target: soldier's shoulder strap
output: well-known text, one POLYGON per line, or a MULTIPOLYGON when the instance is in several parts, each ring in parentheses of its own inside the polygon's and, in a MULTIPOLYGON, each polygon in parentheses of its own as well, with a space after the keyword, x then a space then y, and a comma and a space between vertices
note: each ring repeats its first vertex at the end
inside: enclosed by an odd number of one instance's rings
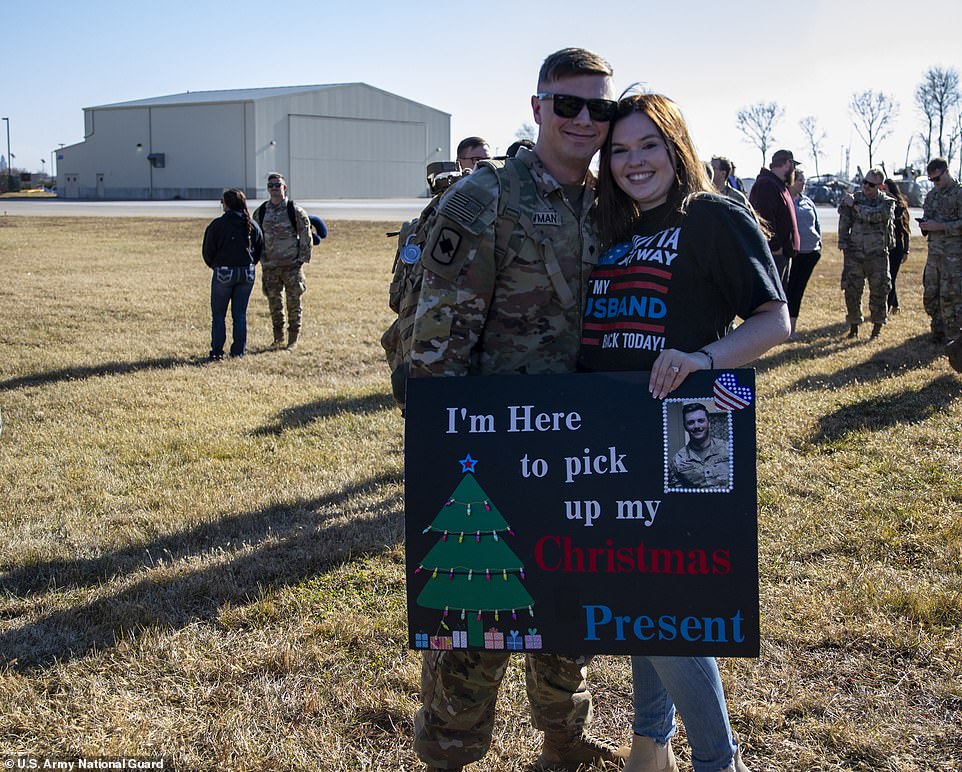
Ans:
POLYGON ((254 212, 254 216, 260 226, 262 227, 265 214, 266 206, 266 202, 264 202, 256 208, 254 212))

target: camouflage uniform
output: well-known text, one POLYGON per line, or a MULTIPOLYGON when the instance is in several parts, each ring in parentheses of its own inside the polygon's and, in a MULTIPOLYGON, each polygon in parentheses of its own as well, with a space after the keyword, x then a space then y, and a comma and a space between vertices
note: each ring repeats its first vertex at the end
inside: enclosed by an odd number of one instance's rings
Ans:
POLYGON ((311 260, 312 242, 310 223, 307 213, 300 207, 295 205, 297 232, 292 229, 287 210, 287 198, 277 206, 268 201, 265 208, 262 227, 265 246, 262 261, 262 287, 267 298, 271 315, 275 342, 282 340, 285 325, 284 298, 286 293, 288 335, 296 341, 302 322, 301 296, 306 289, 302 265, 311 260))
POLYGON ((686 444, 674 455, 669 467, 669 486, 702 488, 711 487, 726 487, 729 481, 730 461, 728 443, 716 438, 711 438, 709 446, 703 450, 697 450, 686 444))
POLYGON ((880 190, 872 201, 860 191, 854 194, 854 205, 839 204, 838 245, 844 256, 841 283, 847 310, 847 322, 851 325, 858 325, 863 321, 861 300, 866 279, 869 284, 869 305, 871 322, 884 325, 887 315, 887 299, 891 286, 888 264, 888 252, 894 242, 894 199, 880 190))
POLYGON ((930 318, 933 333, 950 340, 958 336, 962 325, 962 187, 955 181, 945 189, 934 188, 927 194, 923 207, 923 219, 944 223, 947 230, 928 234, 928 255, 923 275, 923 305, 930 318))
MULTIPOLYGON (((504 195, 499 202, 499 176, 509 172, 482 166, 444 194, 422 253, 423 284, 415 320, 410 361, 412 377, 573 372, 579 347, 582 304, 588 278, 600 252, 597 237, 587 219, 593 202, 593 185, 586 186, 580 208, 576 213, 567 203, 561 185, 550 176, 534 153, 522 149, 514 162, 520 177, 531 176, 521 187, 518 218, 503 216, 504 195), (509 239, 504 222, 513 226, 509 239)), ((497 692, 507 664, 508 653, 435 651, 424 653, 422 673, 422 706, 415 719, 415 749, 423 761, 441 768, 468 764, 483 757, 490 745, 497 692)), ((584 680, 588 657, 526 654, 527 688, 534 726, 544 731, 579 733, 592 714, 591 697, 584 680)))

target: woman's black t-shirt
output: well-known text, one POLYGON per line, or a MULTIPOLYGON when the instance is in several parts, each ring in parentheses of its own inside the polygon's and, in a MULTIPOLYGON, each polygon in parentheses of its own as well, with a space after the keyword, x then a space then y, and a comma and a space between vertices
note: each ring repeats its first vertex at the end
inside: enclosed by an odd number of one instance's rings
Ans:
POLYGON ((659 353, 668 347, 691 353, 726 335, 735 317, 748 318, 762 303, 786 299, 765 238, 749 210, 725 197, 709 194, 692 199, 680 225, 666 227, 667 204, 647 212, 638 224, 633 240, 612 247, 601 258, 590 276, 583 321, 579 369, 590 371, 619 371, 650 370, 659 353))

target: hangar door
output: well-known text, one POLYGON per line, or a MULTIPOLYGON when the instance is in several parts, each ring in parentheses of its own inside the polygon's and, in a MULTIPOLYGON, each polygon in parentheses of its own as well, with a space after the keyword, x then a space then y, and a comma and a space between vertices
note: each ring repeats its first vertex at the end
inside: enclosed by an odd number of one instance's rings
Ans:
POLYGON ((299 198, 331 198, 412 197, 421 195, 426 189, 425 175, 427 127, 422 123, 313 116, 291 115, 291 186, 299 198))

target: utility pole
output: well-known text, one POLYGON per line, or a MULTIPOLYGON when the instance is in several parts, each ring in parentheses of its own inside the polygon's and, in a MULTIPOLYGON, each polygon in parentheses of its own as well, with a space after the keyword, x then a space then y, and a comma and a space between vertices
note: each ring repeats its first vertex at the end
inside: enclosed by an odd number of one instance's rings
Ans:
POLYGON ((10 119, 6 116, 1 119, 6 122, 7 155, 8 179, 7 191, 12 192, 13 188, 12 157, 10 147, 10 119))

